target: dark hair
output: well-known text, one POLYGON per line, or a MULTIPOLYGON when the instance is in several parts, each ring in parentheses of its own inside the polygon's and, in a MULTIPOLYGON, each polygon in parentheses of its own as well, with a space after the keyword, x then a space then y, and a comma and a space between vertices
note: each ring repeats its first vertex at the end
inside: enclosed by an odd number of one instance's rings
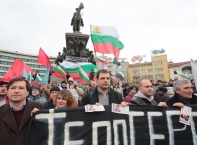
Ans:
POLYGON ((28 81, 22 78, 14 78, 8 82, 7 86, 7 90, 9 90, 10 86, 14 84, 16 82, 20 81, 21 82, 25 82, 26 83, 26 87, 27 91, 31 92, 29 91, 31 91, 31 87, 28 81))
POLYGON ((100 73, 110 73, 105 69, 100 69, 97 73, 97 76, 96 76, 98 80, 100 73))

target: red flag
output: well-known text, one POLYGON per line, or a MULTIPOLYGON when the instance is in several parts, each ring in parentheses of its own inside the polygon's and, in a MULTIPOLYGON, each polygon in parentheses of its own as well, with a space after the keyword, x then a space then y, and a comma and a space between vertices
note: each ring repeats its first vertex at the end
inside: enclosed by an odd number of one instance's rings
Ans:
POLYGON ((14 70, 14 76, 17 77, 21 77, 23 74, 24 63, 18 59, 16 58, 13 64, 12 65, 12 70, 14 70))
POLYGON ((28 73, 32 72, 30 67, 28 65, 16 58, 13 64, 12 65, 12 70, 14 70, 14 73, 13 73, 15 77, 21 77, 23 74, 24 67, 27 73, 28 73))
POLYGON ((22 62, 24 63, 24 67, 27 73, 31 73, 30 72, 32 73, 32 70, 26 63, 22 62))
POLYGON ((50 67, 50 71, 52 74, 52 70, 53 70, 48 56, 46 54, 42 49, 43 48, 40 48, 37 62, 40 64, 41 64, 48 68, 49 65, 50 67))
POLYGON ((0 81, 7 82, 8 82, 13 78, 14 74, 13 70, 11 69, 13 68, 9 68, 7 72, 2 78, 0 81))

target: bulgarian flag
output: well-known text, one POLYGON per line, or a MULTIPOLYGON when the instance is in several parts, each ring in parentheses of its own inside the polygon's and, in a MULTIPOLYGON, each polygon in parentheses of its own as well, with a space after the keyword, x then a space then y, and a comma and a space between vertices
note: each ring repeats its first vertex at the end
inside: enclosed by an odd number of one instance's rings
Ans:
POLYGON ((176 73, 180 75, 179 76, 183 77, 181 78, 190 79, 188 80, 192 79, 188 76, 180 72, 175 71, 178 72, 176 73))
POLYGON ((91 63, 76 63, 67 61, 63 61, 63 62, 58 65, 62 68, 62 69, 70 74, 70 77, 73 77, 75 79, 80 79, 79 68, 80 66, 81 68, 87 75, 88 77, 90 73, 93 69, 94 70, 98 68, 97 67, 91 63))
POLYGON ((115 75, 115 76, 119 81, 123 81, 124 79, 125 78, 123 73, 121 72, 117 72, 115 75))
POLYGON ((53 67, 54 73, 53 75, 58 77, 65 78, 66 78, 66 73, 60 66, 60 65, 53 67))
POLYGON ((31 74, 31 70, 27 75, 27 76, 26 80, 31 84, 32 75, 31 74))
POLYGON ((82 81, 86 82, 86 84, 89 80, 89 78, 85 71, 80 67, 79 68, 79 73, 80 77, 80 81, 83 85, 82 81))
POLYGON ((99 56, 95 56, 95 59, 97 63, 99 63, 108 64, 108 60, 103 58, 104 57, 99 56))
POLYGON ((42 78, 40 77, 38 73, 37 74, 35 80, 37 82, 42 82, 42 78))
POLYGON ((97 52, 104 54, 114 54, 115 58, 118 58, 120 53, 120 50, 124 48, 124 46, 120 40, 119 42, 119 36, 117 31, 116 28, 113 27, 99 26, 90 25, 91 36, 92 42, 94 46, 94 51, 97 52))

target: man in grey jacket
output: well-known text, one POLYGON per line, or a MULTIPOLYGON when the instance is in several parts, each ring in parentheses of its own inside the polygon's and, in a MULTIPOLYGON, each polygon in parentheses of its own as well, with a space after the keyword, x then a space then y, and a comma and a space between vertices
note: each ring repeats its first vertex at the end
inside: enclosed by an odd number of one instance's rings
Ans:
POLYGON ((167 107, 166 103, 164 102, 160 102, 158 105, 157 103, 154 99, 153 94, 153 86, 151 82, 149 81, 151 80, 143 79, 139 82, 139 90, 137 94, 135 94, 135 95, 131 101, 131 105, 139 105, 154 106, 160 106, 167 107))

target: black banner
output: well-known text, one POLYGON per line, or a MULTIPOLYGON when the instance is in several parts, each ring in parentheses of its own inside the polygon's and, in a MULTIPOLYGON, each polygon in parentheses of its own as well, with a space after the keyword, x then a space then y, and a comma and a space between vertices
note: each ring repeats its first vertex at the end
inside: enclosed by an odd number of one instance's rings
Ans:
POLYGON ((39 111, 36 116, 32 120, 32 122, 28 136, 28 140, 27 145, 95 145, 197 145, 197 106, 192 107, 192 117, 190 126, 179 123, 180 109, 167 108, 157 107, 135 106, 130 106, 130 111, 129 115, 113 113, 111 111, 111 106, 105 106, 105 112, 100 112, 86 113, 84 107, 53 110, 49 110, 39 111))

